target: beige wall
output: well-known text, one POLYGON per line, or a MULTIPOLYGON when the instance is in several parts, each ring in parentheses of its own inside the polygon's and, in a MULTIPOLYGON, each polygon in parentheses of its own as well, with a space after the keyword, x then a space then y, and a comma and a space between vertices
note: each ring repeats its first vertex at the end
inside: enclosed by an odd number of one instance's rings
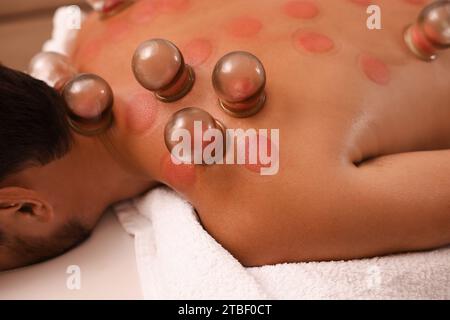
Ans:
POLYGON ((81 0, 10 0, 6 6, 3 0, 0 6, 0 62, 10 67, 21 70, 25 70, 31 57, 36 53, 40 51, 43 42, 49 38, 52 30, 52 19, 53 13, 58 6, 75 4, 78 5, 85 3, 81 0))
POLYGON ((85 1, 79 0, 2 0, 3 3, 0 7, 0 16, 11 15, 15 15, 19 13, 24 13, 35 12, 38 10, 43 10, 55 8, 59 6, 71 4, 79 4, 85 1), (6 6, 4 2, 8 2, 6 6))

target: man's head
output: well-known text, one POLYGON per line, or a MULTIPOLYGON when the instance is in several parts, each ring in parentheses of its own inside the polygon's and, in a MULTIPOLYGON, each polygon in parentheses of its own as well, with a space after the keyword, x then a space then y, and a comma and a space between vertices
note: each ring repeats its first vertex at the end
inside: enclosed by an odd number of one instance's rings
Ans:
MULTIPOLYGON (((59 254, 86 238, 89 233, 83 219, 69 211, 57 198, 64 195, 57 190, 62 183, 70 184, 70 174, 65 175, 74 163, 65 156, 69 154, 74 142, 65 114, 64 102, 57 92, 44 83, 25 74, 0 65, 0 270, 7 269, 40 261, 59 254)), ((70 198, 61 200, 70 202, 70 198)), ((77 170, 76 165, 72 170, 77 170)))

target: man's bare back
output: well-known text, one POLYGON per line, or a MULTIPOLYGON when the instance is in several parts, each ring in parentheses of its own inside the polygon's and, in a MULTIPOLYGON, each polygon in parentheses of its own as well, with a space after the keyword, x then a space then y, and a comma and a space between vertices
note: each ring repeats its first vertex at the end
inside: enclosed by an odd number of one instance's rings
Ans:
POLYGON ((256 1, 183 0, 161 1, 141 0, 114 16, 102 21, 93 13, 83 26, 73 58, 80 71, 99 74, 109 82, 115 94, 114 114, 116 121, 108 136, 121 163, 138 174, 172 187, 194 205, 206 230, 245 265, 259 265, 283 262, 358 258, 441 246, 450 242, 450 59, 450 53, 444 53, 434 63, 425 63, 414 57, 405 46, 402 39, 404 28, 415 20, 422 6, 406 1, 377 1, 383 11, 383 30, 367 30, 367 5, 351 0, 283 1, 264 0, 256 1), (276 128, 280 130, 279 156, 279 173, 272 176, 260 176, 257 165, 176 166, 172 163, 164 141, 164 127, 172 114, 185 107, 197 107, 205 110, 230 128, 276 128), (267 72, 267 102, 265 108, 255 116, 243 119, 232 118, 219 108, 211 81, 211 74, 215 64, 224 54, 236 50, 250 51, 262 61, 267 72), (131 57, 139 43, 152 38, 164 38, 176 43, 196 73, 196 82, 192 91, 180 101, 169 104, 161 103, 135 80, 131 68, 131 57))

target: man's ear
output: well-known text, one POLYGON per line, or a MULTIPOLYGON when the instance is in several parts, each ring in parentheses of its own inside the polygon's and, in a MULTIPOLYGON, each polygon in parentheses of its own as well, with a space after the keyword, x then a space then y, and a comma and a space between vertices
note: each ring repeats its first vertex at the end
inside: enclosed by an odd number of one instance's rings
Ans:
POLYGON ((52 206, 35 191, 27 189, 15 187, 0 188, 0 221, 4 218, 10 218, 14 220, 21 219, 26 219, 26 221, 47 222, 53 219, 54 214, 52 206))

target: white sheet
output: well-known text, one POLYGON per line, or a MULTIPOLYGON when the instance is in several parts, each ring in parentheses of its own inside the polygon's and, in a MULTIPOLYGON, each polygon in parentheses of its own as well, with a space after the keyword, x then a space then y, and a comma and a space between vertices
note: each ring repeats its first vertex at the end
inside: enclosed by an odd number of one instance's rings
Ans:
POLYGON ((31 266, 6 272, 0 273, 0 300, 9 299, 142 299, 143 295, 140 286, 134 251, 134 241, 122 228, 115 215, 110 212, 104 216, 91 237, 83 244, 64 255, 46 262, 31 266), (67 280, 72 274, 67 273, 68 267, 74 265, 80 267, 80 288, 68 287, 67 280))
POLYGON ((406 254, 378 258, 340 262, 303 263, 268 266, 257 268, 245 268, 211 237, 199 223, 192 207, 173 192, 164 188, 153 190, 141 199, 121 204, 116 209, 120 220, 127 231, 135 236, 135 245, 137 264, 145 299, 263 299, 267 298, 280 299, 450 299, 450 248, 427 252, 406 254))

